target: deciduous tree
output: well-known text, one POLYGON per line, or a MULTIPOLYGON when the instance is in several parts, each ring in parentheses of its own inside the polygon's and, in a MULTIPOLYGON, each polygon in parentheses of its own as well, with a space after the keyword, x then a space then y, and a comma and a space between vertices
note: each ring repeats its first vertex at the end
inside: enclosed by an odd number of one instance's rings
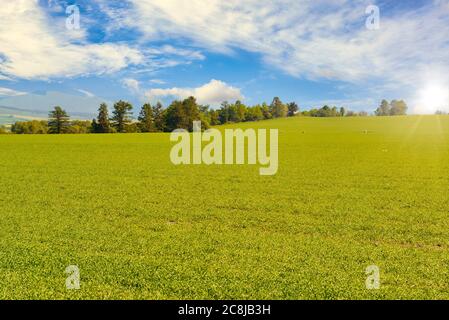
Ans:
POLYGON ((286 105, 283 104, 281 100, 277 97, 276 96, 273 100, 271 106, 270 104, 270 109, 271 113, 274 118, 279 118, 286 117, 288 113, 288 109, 286 105))
POLYGON ((389 116, 391 112, 391 107, 387 100, 382 100, 381 104, 377 110, 375 112, 376 115, 379 116, 389 116))
POLYGON ((295 114, 299 111, 299 107, 298 106, 295 102, 292 102, 287 105, 288 109, 288 116, 291 117, 295 116, 295 114))

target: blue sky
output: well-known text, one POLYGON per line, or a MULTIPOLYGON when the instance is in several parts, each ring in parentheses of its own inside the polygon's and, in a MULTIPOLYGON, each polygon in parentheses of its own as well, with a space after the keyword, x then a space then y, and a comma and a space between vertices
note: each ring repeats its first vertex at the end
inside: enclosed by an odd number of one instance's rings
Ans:
POLYGON ((426 1, 306 0, 249 0, 243 1, 163 0, 90 1, 18 0, 0 6, 0 105, 25 109, 46 110, 58 104, 75 113, 94 113, 101 101, 112 103, 119 99, 129 100, 138 108, 144 101, 169 101, 195 95, 201 103, 216 106, 223 101, 240 99, 249 104, 268 102, 276 95, 286 102, 296 101, 302 109, 328 104, 372 112, 383 99, 405 99, 414 113, 431 113, 439 109, 449 110, 449 0, 426 1), (379 28, 371 29, 365 26, 370 13, 365 12, 370 4, 379 7, 379 28), (80 12, 80 28, 67 28, 66 21, 72 22, 73 10, 65 11, 75 4, 80 12))

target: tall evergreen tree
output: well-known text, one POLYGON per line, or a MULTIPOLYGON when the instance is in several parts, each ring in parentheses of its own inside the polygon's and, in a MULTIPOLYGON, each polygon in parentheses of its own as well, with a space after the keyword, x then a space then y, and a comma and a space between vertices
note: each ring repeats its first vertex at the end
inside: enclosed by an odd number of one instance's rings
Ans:
POLYGON ((96 123, 96 128, 94 128, 94 132, 99 133, 110 133, 111 131, 111 127, 109 117, 108 108, 106 104, 102 103, 99 108, 98 110, 99 112, 98 117, 96 123))
POLYGON ((150 132, 154 132, 155 130, 155 126, 153 112, 152 106, 148 103, 143 105, 138 118, 139 122, 139 127, 141 132, 146 132, 144 133, 150 132))
POLYGON ((131 122, 131 112, 133 108, 131 104, 127 102, 120 100, 114 104, 113 116, 112 118, 114 127, 118 130, 116 131, 120 133, 124 133, 126 132, 126 128, 131 122))
POLYGON ((94 118, 92 121, 91 128, 91 133, 99 133, 99 128, 98 126, 97 119, 94 118))
POLYGON ((153 108, 153 113, 154 125, 157 131, 164 131, 165 129, 165 116, 164 118, 165 111, 161 103, 159 101, 153 108))
POLYGON ((221 107, 219 111, 219 119, 221 124, 225 124, 229 122, 230 120, 230 106, 228 102, 226 101, 221 104, 221 107))
POLYGON ((70 124, 69 120, 70 118, 65 110, 63 110, 60 106, 56 106, 53 111, 52 110, 49 114, 49 119, 48 123, 49 133, 56 134, 67 133, 70 124))

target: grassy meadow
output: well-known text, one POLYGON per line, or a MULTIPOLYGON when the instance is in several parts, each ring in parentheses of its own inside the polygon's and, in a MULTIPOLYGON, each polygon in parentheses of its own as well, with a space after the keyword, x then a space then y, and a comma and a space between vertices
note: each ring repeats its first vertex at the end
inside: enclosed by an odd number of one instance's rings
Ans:
POLYGON ((307 118, 303 117, 239 124, 226 127, 279 129, 279 173, 274 176, 259 176, 259 166, 173 166, 169 157, 171 146, 168 134, 64 135, 0 135, 0 299, 403 299, 449 299, 449 116, 410 116, 402 117, 307 118), (68 291, 65 286, 65 267, 77 264, 81 273, 81 290, 68 291), (381 290, 367 290, 365 268, 376 264, 381 270, 381 290))

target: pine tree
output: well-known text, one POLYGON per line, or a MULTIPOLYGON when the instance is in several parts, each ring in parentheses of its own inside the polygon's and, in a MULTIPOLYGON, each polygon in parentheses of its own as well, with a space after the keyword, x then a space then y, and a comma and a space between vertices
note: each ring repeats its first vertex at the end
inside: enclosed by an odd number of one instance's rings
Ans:
POLYGON ((139 127, 141 132, 146 132, 144 133, 150 132, 154 132, 155 130, 155 126, 152 106, 148 103, 143 105, 140 113, 138 118, 139 122, 139 127))
POLYGON ((114 104, 114 105, 113 117, 112 118, 114 127, 118 130, 116 131, 120 133, 125 133, 127 125, 131 123, 131 113, 133 106, 129 103, 121 100, 114 104))
POLYGON ((111 131, 111 127, 109 119, 108 106, 104 103, 103 102, 98 110, 99 112, 96 124, 95 132, 98 133, 110 133, 111 131))
POLYGON ((56 134, 66 133, 67 132, 70 125, 70 124, 69 120, 70 118, 65 110, 58 106, 56 106, 53 111, 52 110, 49 114, 49 122, 48 120, 49 133, 56 134))
POLYGON ((98 133, 99 131, 97 120, 95 118, 92 120, 91 129, 91 133, 98 133))
POLYGON ((161 103, 159 101, 154 108, 153 106, 153 114, 154 124, 157 131, 164 131, 165 129, 165 116, 164 118, 165 111, 161 103))

